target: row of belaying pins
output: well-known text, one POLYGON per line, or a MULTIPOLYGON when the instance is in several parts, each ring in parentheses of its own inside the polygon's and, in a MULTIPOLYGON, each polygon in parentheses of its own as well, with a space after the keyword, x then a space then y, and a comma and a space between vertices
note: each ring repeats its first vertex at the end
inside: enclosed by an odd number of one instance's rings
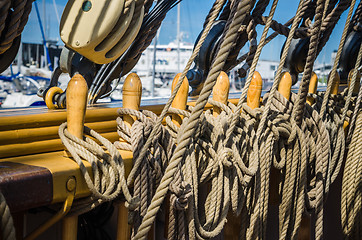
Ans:
MULTIPOLYGON (((83 130, 87 101, 87 84, 84 78, 77 73, 69 82, 66 95, 68 131, 75 136, 79 138, 83 138, 83 130)), ((123 87, 123 108, 127 108, 139 111, 142 92, 142 84, 140 79, 135 73, 131 73, 125 80, 123 87)), ((262 90, 262 78, 258 72, 255 72, 247 94, 247 105, 253 109, 260 107, 262 90)), ((213 100, 227 104, 230 84, 226 73, 221 72, 213 89, 213 100)), ((118 207, 117 240, 130 239, 130 227, 128 224, 128 211, 122 202, 118 207)), ((77 240, 78 216, 72 216, 66 217, 62 220, 62 239, 71 240, 77 240)), ((187 100, 189 88, 188 81, 185 77, 183 82, 171 106, 178 109, 186 110, 187 106, 187 100)), ((228 218, 229 220, 224 229, 224 239, 238 239, 240 221, 229 212, 228 218)), ((289 73, 285 72, 282 77, 279 85, 278 90, 288 101, 291 94, 292 79, 289 73)), ((300 239, 309 239, 310 232, 309 221, 306 217, 302 220, 302 225, 299 236, 300 239)), ((270 192, 270 204, 278 205, 277 200, 278 189, 276 183, 275 185, 272 180, 270 192)), ((318 80, 314 72, 310 82, 309 93, 316 93, 318 80)), ((337 73, 333 83, 332 94, 338 94, 339 84, 339 77, 337 73)), ((159 239, 160 231, 155 231, 155 225, 149 233, 148 239, 159 239)), ((172 121, 179 126, 182 124, 182 117, 176 114, 172 114, 172 121)), ((135 120, 133 116, 123 116, 124 121, 131 126, 135 120)), ((213 114, 215 117, 221 113, 221 109, 215 106, 213 106, 213 114)), ((172 85, 173 90, 182 74, 178 74, 174 79, 172 85)), ((357 81, 357 86, 355 86, 354 93, 358 93, 359 87, 359 81, 357 81)), ((313 104, 314 99, 308 96, 307 103, 313 104)), ((347 127, 348 123, 343 126, 347 127)))

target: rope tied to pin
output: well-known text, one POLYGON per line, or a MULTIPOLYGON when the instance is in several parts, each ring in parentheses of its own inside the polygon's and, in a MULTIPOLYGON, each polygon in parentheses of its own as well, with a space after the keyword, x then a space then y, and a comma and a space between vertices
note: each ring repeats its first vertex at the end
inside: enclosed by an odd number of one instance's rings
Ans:
POLYGON ((105 202, 114 200, 122 192, 126 199, 130 208, 135 208, 138 204, 139 200, 131 197, 125 178, 125 172, 123 160, 115 146, 108 140, 88 127, 84 126, 85 139, 79 139, 67 131, 67 123, 63 123, 59 128, 58 133, 62 142, 71 155, 74 160, 79 166, 81 172, 92 195, 84 200, 80 201, 78 206, 74 207, 71 211, 75 214, 78 214, 86 212, 105 202), (91 166, 94 180, 93 181, 87 169, 82 160, 86 160, 91 166), (107 152, 94 140, 91 138, 93 138, 100 142, 107 152))

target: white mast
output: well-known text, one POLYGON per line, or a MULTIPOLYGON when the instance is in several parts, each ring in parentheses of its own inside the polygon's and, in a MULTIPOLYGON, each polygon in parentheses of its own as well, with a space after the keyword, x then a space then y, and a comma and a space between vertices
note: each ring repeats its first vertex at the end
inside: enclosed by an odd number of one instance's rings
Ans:
POLYGON ((153 99, 154 95, 154 86, 156 70, 156 58, 157 42, 158 35, 157 33, 154 39, 154 43, 153 56, 153 70, 152 74, 151 91, 151 96, 153 99))
POLYGON ((177 60, 178 74, 181 70, 180 69, 180 4, 182 3, 179 3, 177 7, 177 60))
POLYGON ((53 0, 53 4, 56 16, 58 25, 60 25, 60 19, 59 14, 57 8, 57 6, 55 0, 53 0))
POLYGON ((22 51, 23 47, 22 46, 22 42, 20 42, 20 44, 18 52, 18 57, 17 61, 18 69, 18 73, 21 73, 22 59, 22 51))

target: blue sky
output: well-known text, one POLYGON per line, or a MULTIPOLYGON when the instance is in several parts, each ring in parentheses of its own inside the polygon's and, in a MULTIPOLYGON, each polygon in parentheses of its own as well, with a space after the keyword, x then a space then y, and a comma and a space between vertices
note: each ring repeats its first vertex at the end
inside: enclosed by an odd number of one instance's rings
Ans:
MULTIPOLYGON (((212 0, 183 0, 181 3, 181 21, 180 26, 184 41, 193 43, 202 29, 203 23, 206 16, 214 1, 212 0)), ((57 19, 54 6, 52 0, 37 0, 41 16, 43 20, 46 24, 45 29, 47 37, 51 39, 57 40, 61 43, 57 19), (46 17, 43 16, 43 2, 45 1, 46 17)), ((317 61, 321 63, 325 62, 329 64, 331 54, 338 46, 343 29, 347 14, 348 9, 343 14, 334 31, 330 39, 318 57, 317 61)), ((177 19, 177 11, 176 7, 168 13, 162 24, 159 40, 159 44, 166 44, 176 39, 177 19)), ((22 40, 25 42, 40 43, 42 39, 34 5, 28 23, 24 30, 22 40)), ((280 0, 274 16, 274 19, 280 22, 285 22, 295 15, 299 0, 280 0)), ((261 59, 279 61, 280 51, 285 40, 284 36, 279 36, 265 46, 261 55, 261 59)), ((67 0, 55 0, 57 10, 60 17, 67 0)), ((261 35, 262 27, 258 27, 258 39, 261 35)), ((264 15, 268 15, 270 7, 269 7, 264 15)), ((272 32, 269 29, 269 34, 272 32)))

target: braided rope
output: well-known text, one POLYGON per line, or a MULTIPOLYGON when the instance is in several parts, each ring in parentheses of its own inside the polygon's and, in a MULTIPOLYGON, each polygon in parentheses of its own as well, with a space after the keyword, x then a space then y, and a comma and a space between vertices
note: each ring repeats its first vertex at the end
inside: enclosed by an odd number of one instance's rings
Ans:
POLYGON ((9 10, 11 3, 11 1, 2 1, 0 4, 0 37, 2 33, 2 32, 4 29, 6 25, 6 21, 5 23, 8 14, 7 14, 9 10))
POLYGON ((10 210, 6 202, 6 200, 2 193, 0 191, 0 212, 1 220, 0 218, 1 235, 1 239, 6 240, 15 240, 16 238, 14 225, 13 220, 11 215, 10 210))
MULTIPOLYGON (((182 84, 184 78, 187 72, 190 68, 200 49, 208 33, 211 28, 213 21, 215 20, 224 4, 225 0, 217 0, 215 3, 206 19, 208 23, 202 34, 200 39, 195 48, 192 55, 189 60, 185 68, 180 77, 179 81, 176 85, 170 97, 163 110, 158 118, 156 125, 150 135, 149 139, 146 141, 145 146, 142 150, 139 158, 143 158, 147 150, 151 144, 152 140, 160 130, 162 120, 166 115, 168 110, 171 106, 172 102, 174 99, 178 91, 182 84)), ((128 177, 128 183, 130 183, 134 177, 135 171, 138 167, 139 163, 138 159, 136 159, 134 166, 130 173, 128 177)))
POLYGON ((341 55, 344 43, 347 36, 348 29, 352 15, 356 0, 352 0, 350 6, 346 21, 339 45, 336 55, 334 63, 332 68, 330 77, 331 81, 328 82, 326 91, 323 99, 321 111, 322 116, 324 117, 326 113, 326 108, 328 100, 332 87, 333 81, 335 77, 336 72, 338 65, 339 60, 341 55))
MULTIPOLYGON (((317 111, 325 106, 318 101, 313 107, 305 106, 306 90, 312 70, 312 64, 318 53, 318 39, 324 39, 333 24, 324 24, 326 17, 330 21, 335 20, 346 1, 340 1, 340 5, 332 9, 336 1, 317 0, 313 29, 298 27, 302 18, 306 17, 304 24, 310 23, 312 14, 305 6, 312 6, 316 2, 301 0, 291 28, 287 32, 288 36, 272 89, 264 98, 264 106, 252 111, 245 103, 245 98, 263 46, 277 34, 267 37, 268 29, 277 23, 272 18, 279 0, 274 0, 268 18, 261 16, 270 1, 262 0, 254 7, 253 18, 248 17, 256 1, 228 1, 220 18, 228 17, 222 40, 196 104, 187 111, 174 109, 170 106, 183 81, 179 81, 169 100, 159 117, 148 111, 140 112, 128 109, 120 109, 119 115, 134 115, 137 119, 130 129, 119 117, 117 132, 126 141, 114 143, 119 149, 132 150, 134 155, 134 165, 126 182, 123 161, 116 149, 92 130, 85 128, 85 132, 99 140, 108 150, 109 154, 105 153, 101 147, 88 138, 78 139, 68 133, 64 123, 59 130, 59 135, 79 166, 91 191, 92 207, 113 199, 123 191, 130 211, 129 223, 133 225, 132 239, 145 239, 169 190, 171 194, 169 238, 176 239, 214 238, 223 230, 229 209, 243 218, 239 237, 247 239, 266 238, 270 170, 272 165, 282 172, 281 202, 279 208, 279 234, 281 239, 296 239, 305 205, 317 213, 316 238, 323 238, 323 198, 339 171, 342 162, 336 158, 343 156, 345 141, 338 136, 342 128, 333 129, 332 119, 342 123, 349 113, 357 73, 356 69, 341 113, 342 117, 333 114, 334 110, 317 111), (247 67, 251 65, 249 75, 237 106, 231 104, 225 105, 208 99, 217 78, 230 56, 230 50, 239 47, 244 30, 248 35, 250 50, 245 58, 247 67), (291 100, 287 101, 276 91, 291 40, 303 32, 311 38, 306 66, 298 96, 292 94, 291 100), (222 113, 215 119, 210 111, 202 112, 207 102, 222 109, 222 113), (256 44, 256 24, 260 21, 265 25, 260 44, 256 44), (184 115, 183 124, 179 127, 172 123, 169 113, 184 115), (90 161, 94 174, 94 182, 90 178, 80 158, 90 161), (200 199, 199 192, 203 191, 201 184, 209 184, 211 189, 204 199, 200 199), (127 187, 133 184, 134 188, 133 197, 127 187), (166 128, 160 123, 166 116, 166 128), (328 120, 321 121, 324 114, 328 120), (242 24, 249 20, 248 26, 242 24)), ((184 78, 212 25, 227 0, 216 0, 205 22, 205 29, 181 77, 184 78)), ((155 24, 145 39, 149 42, 159 25, 155 24)), ((357 65, 361 60, 362 53, 360 49, 357 65)), ((80 205, 75 208, 81 211, 85 208, 80 205)), ((328 100, 327 107, 333 102, 328 100)), ((360 123, 357 118, 357 129, 360 123)))
POLYGON ((362 199, 361 195, 362 169, 361 159, 362 151, 362 147, 360 143, 361 136, 362 122, 362 116, 359 110, 356 122, 356 127, 354 131, 347 157, 343 174, 342 186, 341 201, 341 221, 344 234, 346 239, 359 239, 362 237, 361 224, 361 205, 362 199))
MULTIPOLYGON (((200 95, 188 121, 183 132, 178 140, 178 144, 176 148, 175 153, 172 157, 159 186, 158 187, 137 234, 134 239, 143 239, 149 230, 151 225, 154 220, 155 216, 158 211, 167 191, 169 183, 170 183, 176 170, 178 165, 182 159, 190 140, 195 130, 195 126, 198 124, 198 120, 201 114, 213 87, 227 57, 229 48, 231 49, 235 39, 237 36, 237 30, 245 17, 247 12, 250 7, 250 2, 246 1, 243 1, 237 4, 235 15, 231 22, 224 40, 221 44, 220 50, 217 55, 209 73, 206 81, 200 95)), ((181 80, 177 83, 182 83, 182 80, 181 80)), ((183 79, 182 75, 180 79, 183 79)))
POLYGON ((115 146, 110 142, 99 134, 85 126, 84 129, 84 133, 97 139, 107 150, 109 154, 104 151, 95 141, 88 137, 83 140, 74 136, 67 131, 67 123, 63 123, 59 128, 58 133, 63 144, 73 157, 74 161, 78 164, 86 183, 92 194, 92 196, 84 201, 87 203, 92 202, 94 204, 84 204, 74 209, 77 214, 86 212, 94 208, 104 202, 114 200, 122 191, 128 204, 129 209, 134 210, 139 204, 139 199, 135 198, 132 198, 126 183, 124 166, 122 158, 115 146), (83 158, 91 164, 94 180, 92 180, 82 160, 83 158))
MULTIPOLYGON (((5 14, 1 16, 0 22, 5 21, 3 16, 7 16, 10 20, 6 25, 6 32, 2 32, 1 36, 0 49, 0 54, 4 53, 8 49, 10 48, 12 44, 14 39, 20 35, 27 21, 28 16, 30 12, 32 0, 14 0, 16 1, 11 1, 11 5, 7 4, 1 11, 5 14), (6 11, 10 6, 12 10, 9 14, 9 10, 6 11)), ((0 29, 5 29, 2 26, 0 29)))

